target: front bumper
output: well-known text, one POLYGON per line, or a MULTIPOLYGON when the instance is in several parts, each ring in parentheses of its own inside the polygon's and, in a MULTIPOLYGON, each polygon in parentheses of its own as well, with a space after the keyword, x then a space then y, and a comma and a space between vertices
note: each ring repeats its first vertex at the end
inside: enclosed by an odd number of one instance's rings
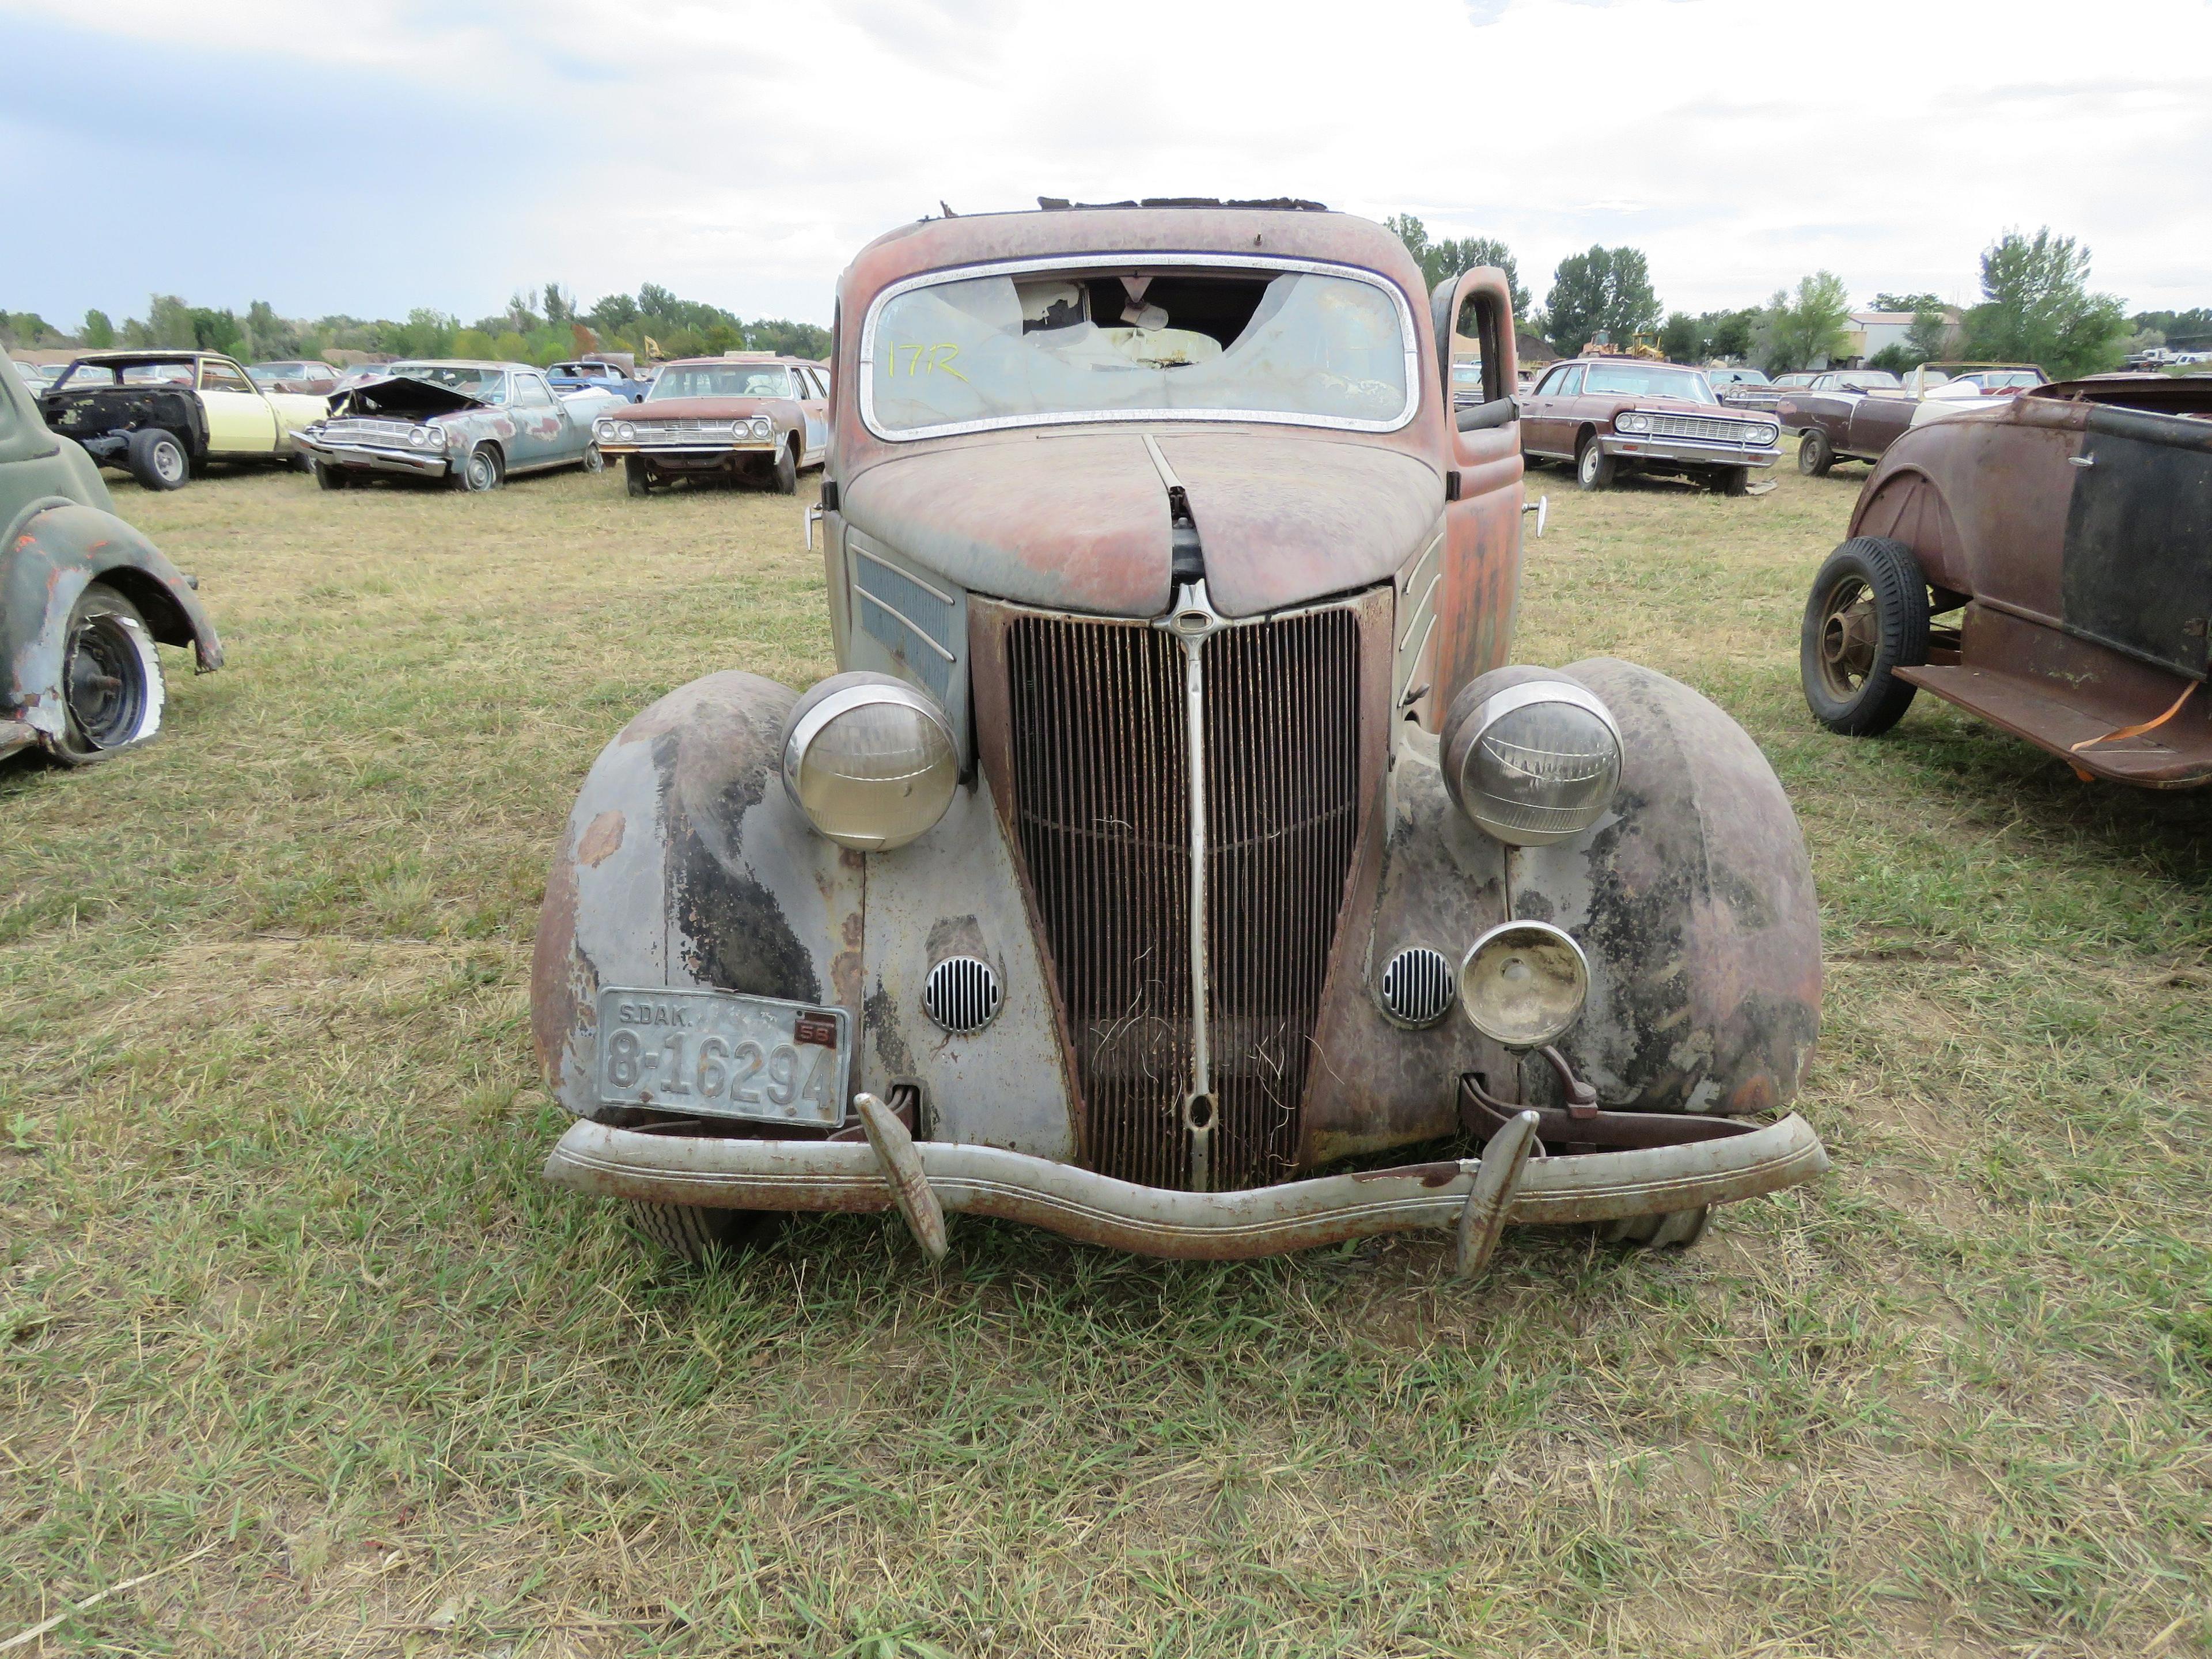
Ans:
POLYGON ((653 467, 679 470, 730 468, 742 469, 749 464, 772 461, 778 446, 772 441, 691 444, 651 444, 596 439, 602 456, 611 459, 637 456, 653 467))
POLYGON ((299 448, 321 463, 350 470, 388 471, 418 477, 443 477, 450 469, 447 452, 398 450, 379 447, 326 442, 297 433, 294 439, 299 448))
POLYGON ((1773 465, 1781 455, 1778 445, 1761 447, 1612 432, 1598 434, 1595 441, 1601 453, 1626 460, 1704 465, 1765 467, 1773 465))
POLYGON ((1827 1156, 1813 1128, 1796 1115, 1746 1133, 1679 1146, 1554 1157, 1528 1157, 1531 1114, 1518 1136, 1493 1136, 1482 1158, 1328 1176, 1212 1194, 1139 1186, 1067 1164, 984 1146, 913 1140, 878 1102, 859 1097, 869 1141, 805 1141, 727 1138, 614 1128, 585 1120, 573 1123, 548 1157, 548 1182, 580 1193, 713 1208, 872 1212, 898 1206, 931 1253, 939 1255, 915 1207, 1017 1220, 1110 1248, 1168 1259, 1255 1259, 1399 1230, 1461 1228, 1464 1268, 1469 1216, 1486 1206, 1490 1235, 1506 1224, 1562 1224, 1665 1214, 1759 1196, 1811 1178, 1828 1168, 1827 1156))

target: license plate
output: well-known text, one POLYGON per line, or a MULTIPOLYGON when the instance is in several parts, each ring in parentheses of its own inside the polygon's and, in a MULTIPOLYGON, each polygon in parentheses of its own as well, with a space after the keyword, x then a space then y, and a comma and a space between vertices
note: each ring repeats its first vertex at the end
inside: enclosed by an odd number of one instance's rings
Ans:
POLYGON ((851 1048, 847 1011, 720 991, 602 988, 599 1000, 599 1099, 605 1104, 653 1107, 672 1111, 825 1127, 837 1127, 846 1116, 851 1048))

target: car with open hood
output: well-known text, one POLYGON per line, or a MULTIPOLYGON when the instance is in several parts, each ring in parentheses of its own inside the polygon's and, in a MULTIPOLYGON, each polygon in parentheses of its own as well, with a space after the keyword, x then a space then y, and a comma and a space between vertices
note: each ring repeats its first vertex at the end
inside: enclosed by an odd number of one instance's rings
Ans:
POLYGON ((427 360, 392 363, 383 377, 340 392, 327 419, 311 425, 299 437, 323 489, 334 489, 380 477, 438 481, 467 492, 497 489, 509 477, 574 466, 596 473, 604 464, 591 433, 592 415, 618 400, 605 393, 558 394, 541 370, 527 364, 467 360, 427 360))
POLYGON ((234 359, 214 352, 153 348, 81 353, 39 399, 46 426, 78 443, 101 464, 127 471, 145 488, 159 490, 180 489, 210 461, 299 465, 298 434, 327 411, 326 398, 265 390, 234 359))
POLYGON ((556 850, 534 949, 532 1024, 553 1095, 574 1118, 546 1164, 556 1183, 634 1202, 640 1228, 684 1254, 706 1254, 776 1212, 896 1210, 933 1256, 945 1250, 947 1212, 989 1213, 1164 1257, 1255 1256, 1397 1229, 1442 1229, 1474 1272, 1509 1222, 1593 1223, 1630 1242, 1689 1243, 1712 1207, 1814 1176, 1826 1154, 1790 1099, 1819 1026, 1819 918, 1803 839, 1776 776, 1742 729, 1692 688, 1617 659, 1516 666, 1511 644, 1525 507, 1508 279, 1485 268, 1428 289, 1401 240, 1383 226, 1302 203, 1179 202, 936 218, 900 227, 861 249, 839 280, 819 532, 836 672, 802 690, 735 661, 667 693, 612 736, 588 774, 556 850), (1486 374, 1480 403, 1455 405, 1449 356, 1455 321, 1471 316, 1486 374))
POLYGON ((1914 424, 1890 446, 1860 489, 1848 536, 1815 574, 1801 628, 1801 682, 1814 717, 1839 734, 1872 737, 1894 726, 1923 689, 2060 757, 2081 776, 2171 789, 2212 783, 2212 705, 2204 695, 2212 608, 2212 381, 2117 374, 2035 386, 2013 396, 1928 404, 1934 417, 1914 424))
POLYGON ((1779 424, 1769 416, 1722 404, 1702 371, 1686 367, 1619 356, 1592 356, 1557 363, 1522 403, 1521 436, 1527 458, 1571 461, 1581 489, 1609 489, 1625 473, 1686 477, 1730 495, 1745 494, 1751 469, 1771 466, 1778 457, 1779 424))
POLYGON ((605 412, 596 422, 595 434, 603 454, 623 460, 629 495, 646 495, 653 486, 684 479, 752 483, 786 495, 795 493, 799 471, 821 464, 827 442, 828 376, 811 362, 769 353, 731 353, 723 356, 671 361, 659 368, 643 401, 634 409, 605 412))
POLYGON ((97 465, 82 446, 48 429, 31 393, 14 375, 0 374, 0 758, 32 748, 67 766, 102 761, 152 741, 163 728, 167 698, 160 644, 187 649, 202 672, 221 666, 222 645, 196 592, 197 582, 179 571, 149 539, 119 517, 97 465))

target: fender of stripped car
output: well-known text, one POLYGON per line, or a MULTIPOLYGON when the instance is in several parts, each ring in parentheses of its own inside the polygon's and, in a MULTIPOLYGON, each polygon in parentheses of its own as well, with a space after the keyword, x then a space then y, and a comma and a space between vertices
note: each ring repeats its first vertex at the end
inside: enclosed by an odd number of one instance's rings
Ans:
MULTIPOLYGON (((1793 1097, 1819 1032, 1821 980, 1819 914, 1806 843, 1781 784, 1753 739, 1734 720, 1692 689, 1646 667, 1601 657, 1572 664, 1564 672, 1599 695, 1613 714, 1623 736, 1623 775, 1613 808, 1582 836, 1512 855, 1512 908, 1516 917, 1549 921, 1574 935, 1589 959, 1591 986, 1584 1012, 1559 1044, 1608 1109, 1744 1115, 1771 1110, 1793 1097)), ((1557 1088, 1547 1065, 1522 1061, 1523 1100, 1556 1104, 1557 1088)))
POLYGON ((781 737, 796 693, 759 676, 726 671, 679 688, 641 713, 605 747, 586 779, 552 864, 533 957, 532 1033, 555 1097, 577 1117, 608 1116, 597 1095, 598 1000, 602 988, 717 988, 846 1010, 856 1040, 850 1088, 886 1094, 896 1083, 919 1084, 933 1134, 1065 1161, 1076 1156, 1072 1115, 1048 993, 1014 871, 983 782, 963 787, 937 827, 896 853, 860 855, 820 836, 788 799, 781 777, 781 737), (985 1032, 964 1040, 930 1024, 921 1012, 921 983, 933 961, 956 952, 989 960, 1000 972, 1006 1000, 985 1032))
POLYGON ((112 514, 58 495, 33 501, 10 523, 0 544, 0 715, 20 720, 50 738, 62 735, 65 720, 61 682, 68 619, 84 588, 96 580, 117 589, 137 606, 157 641, 192 649, 199 672, 220 667, 224 651, 215 627, 183 574, 141 533, 112 514))

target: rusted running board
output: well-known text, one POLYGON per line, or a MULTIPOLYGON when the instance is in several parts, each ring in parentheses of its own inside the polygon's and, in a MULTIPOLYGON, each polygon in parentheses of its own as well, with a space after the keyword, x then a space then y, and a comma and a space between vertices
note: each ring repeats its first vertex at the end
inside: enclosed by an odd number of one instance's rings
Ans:
MULTIPOLYGON (((1148 1188, 1024 1154, 976 1145, 911 1142, 929 1189, 943 1209, 1016 1220, 1131 1253, 1176 1259, 1244 1259, 1285 1253, 1392 1231, 1458 1228, 1482 1164, 1476 1158, 1305 1180, 1249 1190, 1211 1194, 1148 1188)), ((867 1143, 685 1137, 629 1131, 579 1121, 561 1138, 544 1166, 548 1182, 583 1193, 708 1207, 763 1210, 881 1212, 895 1202, 877 1151, 867 1143)), ((1690 1145, 1528 1160, 1514 1188, 1505 1221, 1521 1225, 1583 1223, 1677 1212, 1755 1197, 1807 1180, 1827 1169, 1827 1155, 1810 1126, 1795 1114, 1747 1134, 1690 1145)))

